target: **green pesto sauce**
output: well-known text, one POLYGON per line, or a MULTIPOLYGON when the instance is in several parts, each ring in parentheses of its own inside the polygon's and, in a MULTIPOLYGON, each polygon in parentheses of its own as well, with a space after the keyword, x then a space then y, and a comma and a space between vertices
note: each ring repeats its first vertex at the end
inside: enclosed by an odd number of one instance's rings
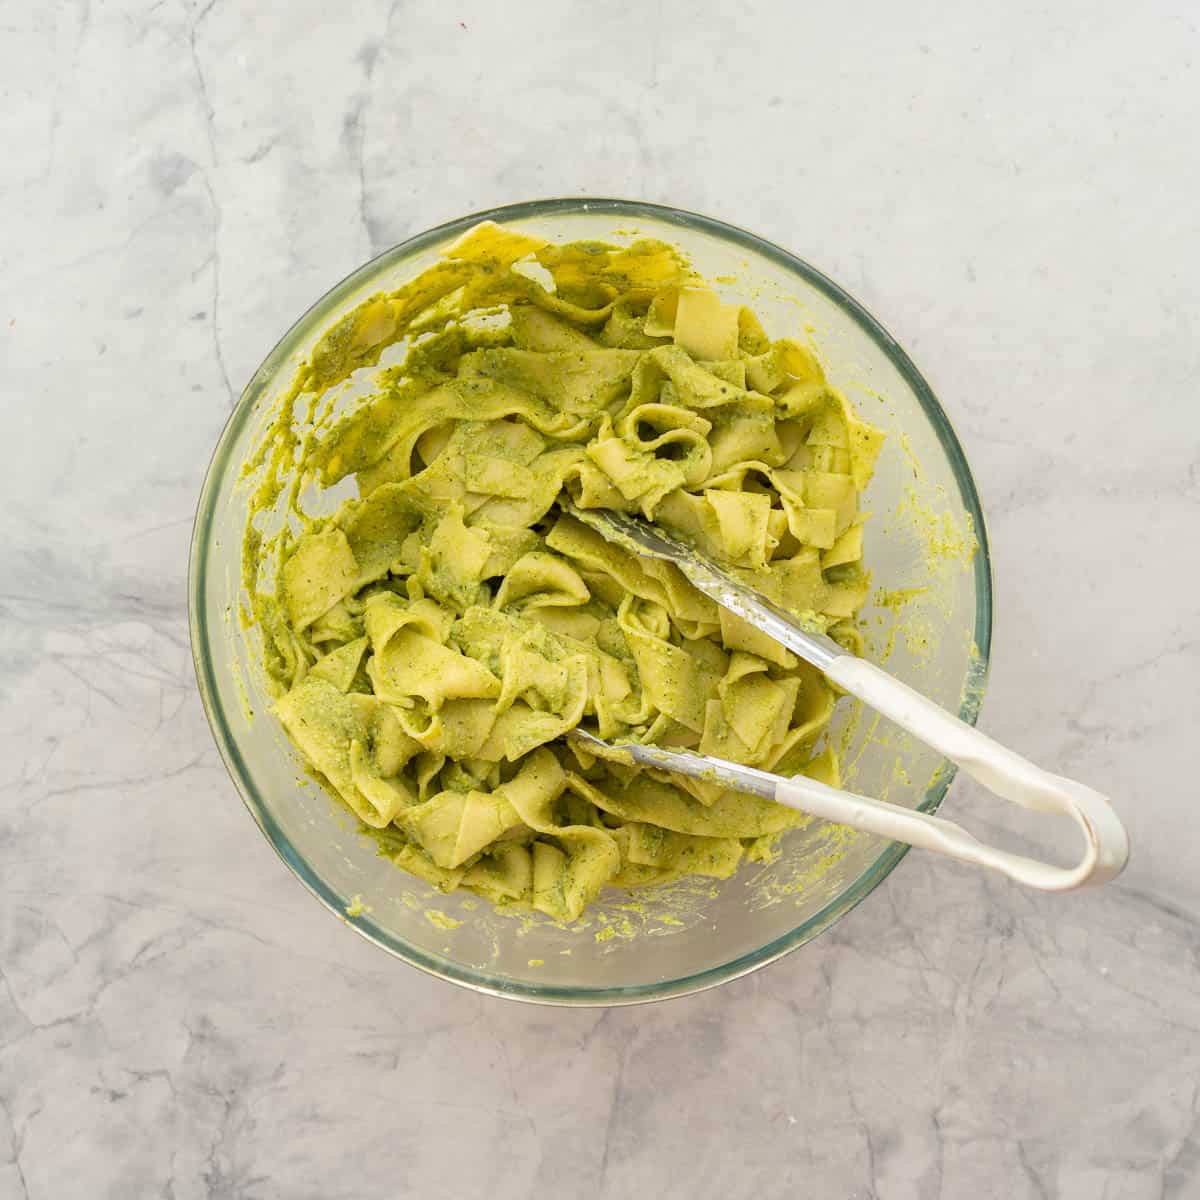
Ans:
MULTIPOLYGON (((801 820, 771 816, 771 803, 723 792, 716 778, 689 781, 638 768, 625 750, 598 757, 562 738, 577 723, 611 738, 691 748, 785 772, 804 771, 836 782, 837 758, 820 744, 833 697, 820 675, 749 640, 672 567, 596 537, 563 510, 614 507, 657 518, 703 550, 731 560, 745 581, 846 644, 858 637, 853 617, 870 590, 867 572, 833 543, 851 526, 879 439, 829 386, 812 352, 786 339, 771 343, 749 310, 716 302, 676 249, 661 242, 554 244, 487 224, 474 229, 418 278, 366 299, 327 330, 267 417, 244 473, 250 508, 242 543, 243 627, 255 631, 276 710, 314 776, 358 816, 382 853, 438 891, 470 890, 499 908, 574 922, 603 886, 653 886, 696 872, 723 879, 741 860, 770 861, 781 833, 801 820), (359 492, 332 512, 321 496, 348 480, 359 492), (371 376, 365 393, 347 404, 342 388, 371 376)), ((461 922, 429 909, 429 922, 449 930, 461 922)), ((607 924, 596 941, 626 934, 607 924)), ((346 914, 367 911, 356 896, 346 914)))

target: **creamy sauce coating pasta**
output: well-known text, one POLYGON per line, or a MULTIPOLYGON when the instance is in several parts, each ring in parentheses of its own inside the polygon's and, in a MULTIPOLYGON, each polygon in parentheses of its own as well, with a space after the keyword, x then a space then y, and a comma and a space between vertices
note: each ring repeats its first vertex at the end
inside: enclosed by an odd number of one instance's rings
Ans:
POLYGON ((469 889, 499 906, 529 908, 572 922, 603 887, 644 887, 695 874, 727 879, 744 859, 766 859, 780 836, 805 818, 762 799, 588 755, 563 737, 577 725, 606 738, 688 748, 771 770, 839 781, 836 754, 820 746, 836 697, 819 673, 694 590, 673 566, 630 555, 564 512, 559 502, 639 513, 691 540, 777 603, 856 649, 855 614, 868 595, 859 503, 883 439, 830 384, 810 348, 789 338, 770 341, 750 309, 721 301, 674 248, 660 242, 557 244, 488 223, 475 228, 414 281, 361 303, 318 341, 247 470, 258 478, 244 549, 245 580, 275 696, 274 711, 312 773, 371 830, 394 863, 443 890, 469 889), (300 493, 354 479, 359 493, 327 517, 304 517, 300 493), (341 386, 374 371, 370 394, 342 406, 341 386), (259 514, 283 508, 291 521, 265 539, 259 514))

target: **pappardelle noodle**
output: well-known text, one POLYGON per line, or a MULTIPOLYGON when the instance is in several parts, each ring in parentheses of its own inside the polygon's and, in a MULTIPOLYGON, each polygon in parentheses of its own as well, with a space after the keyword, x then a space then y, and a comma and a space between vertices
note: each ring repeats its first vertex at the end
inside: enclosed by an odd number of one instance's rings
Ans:
POLYGON ((820 673, 695 591, 673 566, 632 556, 565 512, 562 504, 640 513, 691 540, 771 599, 856 650, 855 613, 867 596, 859 502, 883 439, 826 380, 812 350, 792 339, 769 340, 750 308, 721 301, 673 246, 656 241, 558 244, 486 222, 472 230, 413 281, 363 302, 319 339, 246 469, 256 482, 243 556, 250 619, 259 624, 278 718, 316 777, 357 815, 395 864, 443 890, 468 889, 494 902, 574 921, 604 886, 644 887, 695 874, 727 879, 744 859, 769 860, 780 835, 806 819, 770 801, 588 755, 564 735, 579 725, 603 738, 689 748, 774 771, 838 782, 836 753, 818 747, 836 697, 820 673), (353 478, 333 516, 305 516, 305 498, 353 478), (261 530, 268 511, 279 528, 268 538, 261 530))

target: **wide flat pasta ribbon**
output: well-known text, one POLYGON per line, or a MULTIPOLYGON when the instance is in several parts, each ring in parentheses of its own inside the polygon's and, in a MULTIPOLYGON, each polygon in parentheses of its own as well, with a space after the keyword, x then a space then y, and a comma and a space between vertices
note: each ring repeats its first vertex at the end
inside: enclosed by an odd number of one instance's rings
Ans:
POLYGON ((854 615, 869 594, 860 503, 882 440, 829 381, 811 349, 789 338, 771 342, 753 312, 710 291, 673 248, 662 243, 553 245, 538 237, 484 223, 414 281, 367 299, 322 337, 256 452, 263 505, 288 503, 295 520, 275 539, 247 530, 244 575, 257 582, 262 555, 277 553, 274 590, 255 589, 252 612, 262 626, 265 663, 280 692, 274 710, 313 772, 355 813, 397 864, 441 890, 470 889, 501 906, 532 907, 558 920, 575 920, 604 886, 648 886, 696 873, 726 879, 744 858, 768 859, 777 838, 804 819, 768 801, 590 756, 562 739, 580 724, 606 739, 657 742, 837 782, 837 755, 823 742, 836 698, 821 674, 695 590, 674 566, 629 554, 560 509, 562 504, 643 512, 696 544, 776 603, 855 645, 854 615), (353 477, 359 491, 331 515, 311 522, 299 511, 295 469, 322 489, 353 477), (360 401, 338 399, 370 369, 377 373, 360 401))

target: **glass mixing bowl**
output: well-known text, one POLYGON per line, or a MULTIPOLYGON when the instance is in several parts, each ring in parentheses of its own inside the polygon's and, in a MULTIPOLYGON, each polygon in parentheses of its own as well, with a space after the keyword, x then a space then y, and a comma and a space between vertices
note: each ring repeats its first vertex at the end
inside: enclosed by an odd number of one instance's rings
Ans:
MULTIPOLYGON (((362 299, 411 278, 474 223, 488 219, 562 241, 656 237, 678 245, 722 294, 751 303, 771 336, 808 336, 834 382, 853 399, 863 416, 889 434, 864 506, 873 515, 867 524, 865 559, 879 590, 862 615, 869 657, 972 723, 984 689, 991 628, 990 567, 979 500, 963 451, 941 406, 904 351, 860 304, 812 266, 750 233, 705 216, 637 202, 563 198, 526 203, 466 216, 416 236, 366 264, 326 294, 287 333, 251 379, 219 440, 200 495, 191 551, 188 616, 202 700, 222 756, 255 822, 300 880, 326 907, 366 938, 413 966, 480 992, 522 1000, 575 1005, 623 1004, 683 995, 739 977, 800 947, 836 921, 872 891, 902 859, 905 847, 817 822, 788 836, 775 863, 746 865, 729 881, 694 880, 643 892, 606 891, 579 927, 563 928, 537 916, 502 914, 475 896, 437 893, 382 859, 348 814, 311 781, 273 716, 257 660, 257 635, 242 632, 237 617, 241 593, 240 551, 249 497, 240 473, 270 408, 319 334, 362 299)), ((953 777, 953 767, 894 728, 842 700, 838 730, 844 743, 846 786, 927 811, 937 809, 953 777)))

